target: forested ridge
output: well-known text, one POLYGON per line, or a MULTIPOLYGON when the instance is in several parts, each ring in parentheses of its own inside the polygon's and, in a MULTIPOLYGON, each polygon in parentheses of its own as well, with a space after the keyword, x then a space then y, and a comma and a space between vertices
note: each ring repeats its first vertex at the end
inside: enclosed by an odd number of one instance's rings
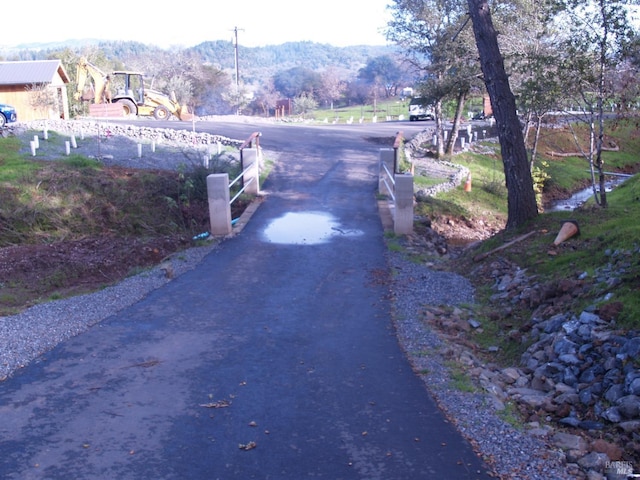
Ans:
MULTIPOLYGON (((257 47, 238 46, 239 68, 248 76, 272 76, 275 72, 295 67, 300 67, 317 70, 333 67, 355 73, 366 64, 369 59, 385 55, 392 55, 398 51, 396 46, 374 46, 362 45, 343 47, 304 41, 257 47)), ((233 42, 221 40, 204 42, 195 46, 186 48, 173 47, 164 49, 153 45, 130 41, 102 41, 87 39, 89 40, 72 40, 48 44, 27 44, 8 49, 0 50, 0 60, 9 61, 47 59, 61 51, 68 50, 80 54, 100 50, 107 60, 126 64, 143 57, 162 59, 179 54, 224 70, 235 69, 235 55, 233 42)))

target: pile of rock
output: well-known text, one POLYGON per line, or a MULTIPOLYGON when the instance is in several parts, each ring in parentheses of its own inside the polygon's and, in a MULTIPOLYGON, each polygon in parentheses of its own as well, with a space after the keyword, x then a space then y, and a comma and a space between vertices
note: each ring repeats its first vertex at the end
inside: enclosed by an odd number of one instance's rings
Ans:
POLYGON ((48 130, 70 135, 100 136, 104 137, 121 136, 143 143, 160 142, 175 145, 190 145, 194 147, 209 146, 220 144, 238 147, 243 141, 230 139, 219 135, 214 135, 204 132, 198 132, 190 130, 145 127, 111 122, 87 120, 66 121, 42 120, 18 125, 14 128, 25 128, 40 131, 48 130))
MULTIPOLYGON (((531 307, 534 313, 528 320, 504 333, 511 340, 528 345, 518 367, 502 368, 482 363, 469 350, 452 352, 490 396, 497 408, 502 409, 509 403, 516 405, 531 429, 531 433, 548 439, 551 447, 564 451, 566 461, 589 478, 626 478, 615 473, 621 466, 640 465, 640 332, 618 330, 614 321, 622 305, 612 300, 611 290, 640 252, 640 246, 631 251, 607 252, 610 261, 590 275, 579 273, 575 278, 545 283, 504 259, 497 259, 477 268, 491 270, 495 279, 493 300, 504 317, 508 316, 517 305, 531 307), (573 301, 598 287, 602 288, 602 303, 585 309, 576 315, 569 311, 573 301)), ((456 309, 443 318, 442 312, 427 312, 427 317, 450 337, 463 337, 482 329, 481 323, 473 318, 471 313, 456 309)))
POLYGON ((414 166, 414 174, 434 178, 442 178, 446 181, 427 187, 416 188, 415 194, 417 200, 422 200, 440 193, 446 192, 461 185, 465 180, 469 173, 469 169, 463 166, 446 161, 429 158, 429 152, 424 150, 424 145, 431 140, 435 129, 429 129, 417 134, 411 141, 406 143, 404 149, 405 155, 410 163, 414 166))

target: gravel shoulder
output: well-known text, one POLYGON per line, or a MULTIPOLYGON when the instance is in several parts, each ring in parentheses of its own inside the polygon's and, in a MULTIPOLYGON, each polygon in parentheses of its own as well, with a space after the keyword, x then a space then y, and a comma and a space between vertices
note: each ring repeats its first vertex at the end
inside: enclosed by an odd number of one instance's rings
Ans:
POLYGON ((389 251, 388 256, 389 267, 392 273, 391 288, 393 300, 394 320, 399 342, 413 367, 446 416, 470 442, 482 458, 493 467, 499 478, 541 480, 577 478, 566 470, 561 453, 551 449, 541 437, 514 422, 507 411, 500 412, 496 407, 490 394, 471 382, 466 375, 461 387, 458 376, 465 368, 466 353, 460 345, 450 343, 426 324, 423 318, 426 307, 453 307, 473 303, 473 288, 465 278, 455 274, 440 271, 408 259, 402 252, 389 251))

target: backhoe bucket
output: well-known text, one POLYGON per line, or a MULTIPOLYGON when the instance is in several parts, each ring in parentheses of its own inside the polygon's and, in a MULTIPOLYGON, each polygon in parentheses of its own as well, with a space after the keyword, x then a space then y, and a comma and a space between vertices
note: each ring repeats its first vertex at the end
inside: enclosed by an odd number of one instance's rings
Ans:
POLYGON ((178 114, 179 119, 183 121, 192 121, 194 117, 194 114, 190 112, 188 106, 181 106, 179 111, 178 114))
POLYGON ((89 104, 89 115, 92 117, 107 117, 111 118, 124 117, 125 113, 122 104, 118 103, 104 103, 100 104, 89 104))

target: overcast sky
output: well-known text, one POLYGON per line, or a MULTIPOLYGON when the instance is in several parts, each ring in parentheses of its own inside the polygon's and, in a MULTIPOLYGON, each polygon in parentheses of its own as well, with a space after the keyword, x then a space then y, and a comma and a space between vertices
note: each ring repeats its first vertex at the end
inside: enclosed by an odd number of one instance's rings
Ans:
POLYGON ((174 0, 167 2, 149 0, 111 1, 63 0, 12 0, 3 3, 3 22, 0 46, 13 46, 28 43, 40 43, 57 42, 72 39, 90 39, 136 41, 163 47, 174 46, 192 46, 205 41, 232 40, 234 27, 238 28, 239 45, 248 47, 281 44, 286 42, 311 41, 339 46, 388 44, 381 32, 390 17, 385 7, 393 0, 209 0, 174 0))

